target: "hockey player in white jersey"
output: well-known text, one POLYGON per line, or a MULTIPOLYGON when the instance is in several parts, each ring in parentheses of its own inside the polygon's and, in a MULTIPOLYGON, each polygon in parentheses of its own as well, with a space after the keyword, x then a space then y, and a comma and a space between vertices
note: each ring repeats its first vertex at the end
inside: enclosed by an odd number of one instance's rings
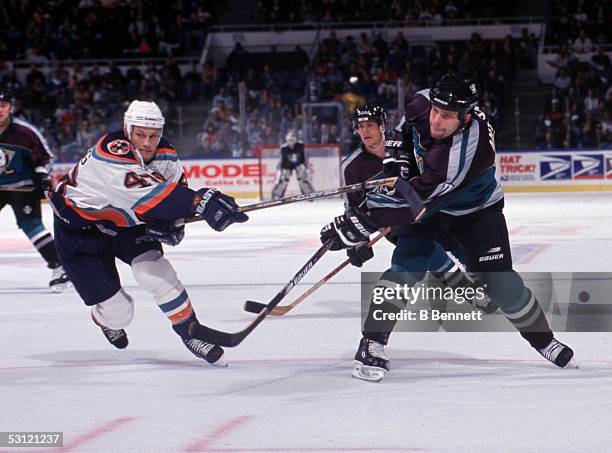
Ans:
POLYGON ((199 215, 215 230, 222 231, 231 224, 248 220, 231 197, 213 188, 203 188, 196 191, 189 188, 175 149, 163 136, 164 116, 154 102, 133 101, 125 112, 123 130, 105 134, 60 182, 50 196, 55 216, 56 247, 63 266, 85 304, 92 307, 91 316, 109 341, 120 350, 129 345, 125 329, 133 318, 133 300, 121 285, 115 262, 117 258, 130 265, 136 281, 150 293, 188 349, 196 356, 214 365, 226 366, 221 347, 190 337, 189 326, 198 322, 189 297, 170 262, 164 256, 161 242, 176 246, 184 237, 184 219, 199 215))

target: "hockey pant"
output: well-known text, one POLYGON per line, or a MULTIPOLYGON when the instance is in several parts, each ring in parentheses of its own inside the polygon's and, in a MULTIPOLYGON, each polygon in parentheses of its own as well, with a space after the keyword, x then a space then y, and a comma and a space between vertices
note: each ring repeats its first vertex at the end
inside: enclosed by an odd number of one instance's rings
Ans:
POLYGON ((55 223, 55 231, 59 256, 65 270, 85 304, 92 307, 92 314, 99 323, 114 329, 125 328, 130 322, 133 315, 133 300, 122 287, 116 265, 116 258, 131 266, 134 277, 141 287, 151 294, 155 302, 171 322, 174 330, 182 337, 187 336, 188 323, 196 319, 189 297, 170 262, 164 257, 161 243, 146 236, 144 225, 113 231, 101 229, 94 226, 84 229, 72 229, 56 218, 55 223))

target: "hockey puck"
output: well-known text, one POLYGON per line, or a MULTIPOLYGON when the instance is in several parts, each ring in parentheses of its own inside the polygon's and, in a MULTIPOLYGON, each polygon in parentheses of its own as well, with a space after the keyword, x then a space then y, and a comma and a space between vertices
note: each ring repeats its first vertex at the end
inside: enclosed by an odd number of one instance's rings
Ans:
POLYGON ((578 296, 578 298, 581 303, 585 303, 589 301, 590 297, 590 294, 586 291, 581 291, 578 296))
POLYGON ((245 302, 244 307, 243 307, 245 311, 258 314, 259 313, 264 309, 266 308, 266 305, 262 303, 250 300, 245 302))

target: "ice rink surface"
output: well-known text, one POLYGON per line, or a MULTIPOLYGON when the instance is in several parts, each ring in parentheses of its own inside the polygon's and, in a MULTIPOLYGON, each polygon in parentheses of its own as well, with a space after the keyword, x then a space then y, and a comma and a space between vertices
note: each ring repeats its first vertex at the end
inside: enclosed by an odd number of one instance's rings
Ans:
MULTIPOLYGON (((214 369, 190 355, 150 297, 136 285, 128 267, 119 265, 124 285, 136 301, 135 319, 128 330, 131 345, 123 351, 113 349, 90 319, 87 309, 72 289, 58 296, 47 289, 50 273, 26 238, 17 229, 9 207, 0 212, 0 431, 64 431, 64 448, 44 451, 146 452, 197 451, 305 451, 565 452, 612 452, 612 333, 559 333, 558 338, 574 347, 580 370, 558 369, 540 357, 517 333, 395 333, 388 348, 392 370, 382 383, 368 383, 351 378, 352 361, 360 336, 358 268, 347 269, 283 318, 269 318, 237 348, 225 350, 230 367, 214 369)), ((184 242, 166 251, 186 286, 201 321, 219 329, 241 330, 254 316, 241 310, 245 299, 269 301, 317 248, 319 228, 342 210, 339 200, 285 206, 251 213, 251 221, 217 234, 202 223, 189 225, 184 242)), ((600 194, 509 194, 505 203, 516 269, 520 271, 611 271, 612 241, 612 195, 600 194)), ((328 253, 283 302, 290 302, 346 257, 342 252, 328 253)), ((375 259, 367 264, 368 271, 386 270, 392 246, 378 243, 375 259)), ((51 211, 44 206, 45 225, 51 226, 51 211)))

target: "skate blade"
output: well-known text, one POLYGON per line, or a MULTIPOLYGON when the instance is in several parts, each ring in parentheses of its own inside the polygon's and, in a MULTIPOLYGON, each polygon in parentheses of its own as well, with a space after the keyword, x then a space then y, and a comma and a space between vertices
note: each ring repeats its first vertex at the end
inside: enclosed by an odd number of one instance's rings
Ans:
POLYGON ((352 372, 352 376, 359 379, 368 381, 373 382, 380 382, 385 376, 386 370, 378 367, 366 366, 361 363, 356 361, 352 372))
POLYGON ((572 358, 566 365, 564 368, 569 369, 580 369, 580 368, 577 362, 572 358))
POLYGON ((216 367, 223 368, 228 367, 228 363, 225 359, 224 355, 223 354, 218 360, 213 363, 210 363, 211 366, 216 367))
POLYGON ((67 289, 69 287, 69 283, 60 283, 62 284, 57 284, 50 287, 51 291, 54 293, 60 293, 67 289))

